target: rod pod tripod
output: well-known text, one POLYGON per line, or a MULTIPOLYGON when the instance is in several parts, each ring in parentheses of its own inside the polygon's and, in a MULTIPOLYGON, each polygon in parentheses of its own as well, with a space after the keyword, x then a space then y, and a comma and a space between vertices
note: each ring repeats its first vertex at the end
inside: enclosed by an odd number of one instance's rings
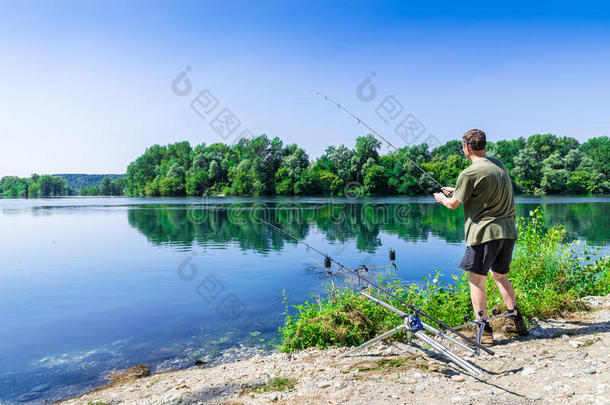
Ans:
POLYGON ((342 357, 354 354, 354 353, 404 330, 420 340, 446 357, 458 366, 466 371, 478 376, 482 375, 483 371, 477 366, 460 357, 445 346, 426 333, 429 332, 458 346, 470 352, 476 356, 479 352, 478 348, 469 346, 458 340, 421 321, 417 312, 413 315, 406 313, 383 301, 363 292, 360 292, 364 297, 393 312, 401 316, 404 323, 382 334, 343 354, 342 357))

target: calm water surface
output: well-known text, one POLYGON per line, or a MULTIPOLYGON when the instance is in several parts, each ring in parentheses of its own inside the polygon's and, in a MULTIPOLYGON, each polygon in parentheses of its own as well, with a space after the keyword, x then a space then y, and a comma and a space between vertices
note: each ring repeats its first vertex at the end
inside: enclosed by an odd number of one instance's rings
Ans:
MULTIPOLYGON (((155 371, 186 367, 197 358, 215 359, 237 346, 265 348, 276 336, 284 308, 282 292, 293 305, 323 291, 328 281, 321 266, 321 258, 280 234, 251 220, 262 215, 349 266, 388 264, 387 251, 391 247, 397 250, 397 277, 411 282, 440 269, 446 278, 459 272, 457 265, 463 252, 463 210, 450 211, 432 203, 430 198, 390 198, 351 200, 314 198, 306 199, 175 199, 67 198, 36 200, 0 200, 0 403, 40 402, 58 399, 104 383, 104 373, 140 363, 150 364, 155 371)), ((518 198, 518 215, 525 215, 540 204, 544 210, 546 224, 565 224, 570 239, 584 239, 608 252, 610 207, 610 198, 563 197, 559 198, 518 198)))

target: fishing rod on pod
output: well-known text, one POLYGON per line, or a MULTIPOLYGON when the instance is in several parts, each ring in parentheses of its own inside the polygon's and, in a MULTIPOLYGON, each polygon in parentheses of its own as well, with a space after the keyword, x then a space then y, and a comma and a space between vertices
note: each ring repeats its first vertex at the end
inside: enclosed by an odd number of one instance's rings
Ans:
MULTIPOLYGON (((494 356, 494 352, 480 343, 470 338, 459 332, 442 321, 428 314, 414 305, 407 302, 386 289, 360 275, 358 271, 353 270, 340 263, 325 253, 312 246, 306 242, 300 239, 296 236, 269 222, 261 218, 255 220, 285 235, 303 245, 309 250, 313 251, 324 257, 325 263, 325 267, 330 267, 330 263, 335 263, 341 269, 357 277, 359 281, 361 280, 378 290, 389 297, 405 305, 409 308, 416 314, 424 317, 437 324, 442 330, 435 332, 442 337, 448 337, 443 334, 443 330, 448 331, 463 339, 471 345, 476 347, 494 356)), ((453 339, 449 339, 456 343, 453 339)))
POLYGON ((339 103, 330 97, 325 94, 318 91, 312 88, 311 91, 337 107, 338 109, 343 111, 349 115, 356 120, 358 124, 362 124, 368 129, 377 137, 383 141, 389 146, 399 153, 403 157, 406 159, 429 178, 440 187, 444 194, 448 195, 442 190, 444 186, 438 181, 428 172, 424 169, 412 159, 378 132, 365 122, 349 110, 339 103))

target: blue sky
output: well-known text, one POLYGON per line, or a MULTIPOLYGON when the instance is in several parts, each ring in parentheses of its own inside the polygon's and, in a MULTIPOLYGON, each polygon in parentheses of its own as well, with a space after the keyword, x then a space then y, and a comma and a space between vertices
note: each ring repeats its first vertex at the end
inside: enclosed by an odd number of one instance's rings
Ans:
POLYGON ((441 142, 459 138, 465 130, 475 127, 485 130, 491 141, 548 132, 580 139, 610 134, 610 6, 600 2, 509 2, 505 4, 486 2, 328 2, 272 1, 262 2, 212 1, 186 2, 56 1, 0 1, 0 133, 3 139, 0 175, 40 173, 121 173, 147 146, 187 140, 194 144, 224 141, 209 125, 217 113, 227 107, 242 124, 227 139, 232 142, 245 129, 302 145, 313 158, 320 155, 328 144, 354 145, 355 137, 367 133, 363 128, 310 92, 311 87, 330 94, 401 146, 404 142, 394 131, 397 122, 412 113, 426 128, 416 143, 432 137, 441 142), (219 101, 215 110, 203 117, 195 113, 189 104, 205 88, 219 101), (402 114, 388 125, 376 112, 376 107, 389 95, 403 106, 402 114), (182 98, 171 91, 172 80, 188 66, 192 91, 182 98), (368 103, 358 98, 356 89, 373 71, 377 97, 368 103))

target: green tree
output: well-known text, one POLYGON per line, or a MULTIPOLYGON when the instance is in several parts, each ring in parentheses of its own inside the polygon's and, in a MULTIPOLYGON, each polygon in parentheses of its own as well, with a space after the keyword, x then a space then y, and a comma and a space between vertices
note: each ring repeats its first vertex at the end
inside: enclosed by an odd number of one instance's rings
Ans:
POLYGON ((518 153, 514 160, 514 166, 513 173, 515 177, 515 182, 517 186, 517 190, 526 193, 533 193, 537 188, 540 183, 541 175, 542 177, 541 168, 542 164, 538 159, 541 153, 534 150, 533 147, 526 147, 518 153))
POLYGON ((28 198, 38 198, 40 195, 40 184, 37 182, 30 184, 30 186, 28 188, 28 198))
POLYGON ((388 177, 382 167, 374 163, 367 166, 364 170, 364 178, 363 183, 364 191, 368 194, 383 194, 387 192, 388 188, 388 177))
POLYGON ((503 162, 509 172, 511 172, 514 167, 514 159, 523 148, 525 148, 526 142, 524 138, 520 137, 521 138, 510 140, 503 140, 493 143, 488 143, 487 152, 489 156, 495 157, 503 162))
POLYGON ((607 177, 610 176, 610 164, 607 163, 610 161, 610 138, 606 135, 601 137, 591 138, 580 146, 580 150, 592 159, 593 163, 593 167, 595 171, 602 174, 607 177))
POLYGON ((112 185, 111 181, 109 177, 104 177, 101 184, 100 189, 101 195, 106 196, 111 196, 112 194, 112 185))

